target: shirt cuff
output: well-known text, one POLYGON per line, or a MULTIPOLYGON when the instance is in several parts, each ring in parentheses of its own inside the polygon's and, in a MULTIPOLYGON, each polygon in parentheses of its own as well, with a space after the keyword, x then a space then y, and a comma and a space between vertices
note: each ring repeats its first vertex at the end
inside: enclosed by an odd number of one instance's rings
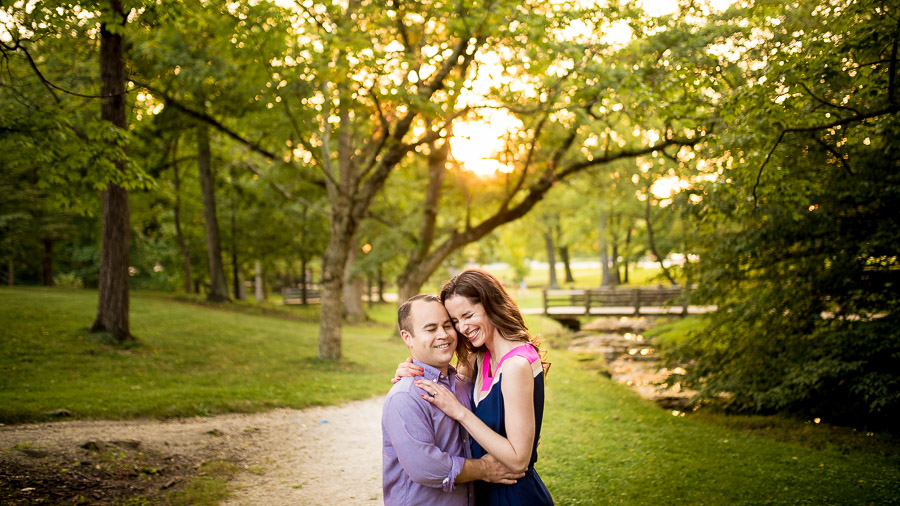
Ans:
POLYGON ((455 479, 460 473, 465 462, 465 457, 451 456, 451 465, 450 474, 442 481, 442 488, 444 492, 448 493, 453 491, 455 484, 455 479))

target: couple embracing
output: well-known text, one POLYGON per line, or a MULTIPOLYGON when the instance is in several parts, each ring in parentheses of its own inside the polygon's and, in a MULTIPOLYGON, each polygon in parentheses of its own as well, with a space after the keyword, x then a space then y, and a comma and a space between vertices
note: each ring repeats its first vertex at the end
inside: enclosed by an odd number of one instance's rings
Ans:
POLYGON ((549 363, 542 361, 537 343, 529 334, 517 305, 494 276, 482 270, 466 270, 445 283, 439 296, 419 294, 405 302, 398 311, 398 325, 413 359, 399 365, 395 382, 386 399, 382 415, 384 501, 386 505, 429 504, 470 506, 475 505, 552 505, 552 498, 534 468, 544 406, 544 376, 549 363), (455 352, 459 360, 456 370, 449 364, 455 352))

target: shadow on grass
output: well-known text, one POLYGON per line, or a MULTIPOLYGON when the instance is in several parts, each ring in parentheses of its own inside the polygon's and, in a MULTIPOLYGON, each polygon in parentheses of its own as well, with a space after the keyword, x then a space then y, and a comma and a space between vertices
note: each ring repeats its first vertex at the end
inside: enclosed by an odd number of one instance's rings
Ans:
POLYGON ((93 332, 87 327, 78 329, 87 340, 108 349, 115 350, 126 350, 131 351, 139 349, 141 345, 140 339, 135 336, 132 340, 122 341, 117 340, 112 333, 103 331, 99 332, 93 332))

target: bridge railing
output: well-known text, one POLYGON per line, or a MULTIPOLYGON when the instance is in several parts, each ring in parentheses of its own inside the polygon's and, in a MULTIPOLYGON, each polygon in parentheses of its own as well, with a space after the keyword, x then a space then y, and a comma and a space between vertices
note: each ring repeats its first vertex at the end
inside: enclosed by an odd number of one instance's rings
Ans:
POLYGON ((684 292, 683 287, 633 288, 620 288, 603 287, 599 288, 560 290, 543 289, 543 302, 544 314, 561 313, 591 315, 591 308, 618 308, 620 313, 626 313, 640 314, 642 307, 658 307, 671 306, 684 292))

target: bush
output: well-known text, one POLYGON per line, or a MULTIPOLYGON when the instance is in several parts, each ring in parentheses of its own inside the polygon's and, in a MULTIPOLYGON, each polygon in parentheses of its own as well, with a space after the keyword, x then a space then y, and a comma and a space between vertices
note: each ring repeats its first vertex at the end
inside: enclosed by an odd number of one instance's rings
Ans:
POLYGON ((58 273, 53 279, 55 286, 66 288, 77 288, 79 289, 84 288, 83 280, 74 273, 58 273))

